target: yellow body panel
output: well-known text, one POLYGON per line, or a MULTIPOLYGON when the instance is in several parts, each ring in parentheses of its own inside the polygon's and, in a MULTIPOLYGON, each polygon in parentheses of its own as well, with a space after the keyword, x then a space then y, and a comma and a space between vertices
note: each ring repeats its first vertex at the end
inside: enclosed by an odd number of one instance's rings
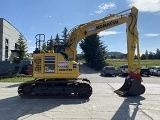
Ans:
POLYGON ((78 78, 79 74, 79 64, 77 62, 73 61, 66 61, 62 55, 58 53, 37 53, 39 54, 34 54, 33 59, 34 57, 33 66, 33 77, 35 78, 48 79, 46 78, 51 79, 62 78, 78 78))

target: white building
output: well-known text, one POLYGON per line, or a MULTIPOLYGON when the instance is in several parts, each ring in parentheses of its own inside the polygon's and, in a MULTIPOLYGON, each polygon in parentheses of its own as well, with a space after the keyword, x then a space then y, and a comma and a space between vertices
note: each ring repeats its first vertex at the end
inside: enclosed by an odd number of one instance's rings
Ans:
POLYGON ((19 38, 20 32, 12 25, 6 20, 4 18, 0 18, 0 61, 11 61, 12 57, 13 52, 12 54, 11 50, 15 50, 16 43, 19 38))

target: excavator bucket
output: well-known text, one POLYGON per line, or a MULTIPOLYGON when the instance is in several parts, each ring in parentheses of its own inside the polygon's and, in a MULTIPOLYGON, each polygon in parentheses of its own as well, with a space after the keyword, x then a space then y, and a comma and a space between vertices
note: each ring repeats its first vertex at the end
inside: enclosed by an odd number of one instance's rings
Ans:
POLYGON ((145 92, 145 88, 144 85, 141 84, 141 80, 137 79, 138 78, 133 78, 129 76, 125 79, 125 81, 123 85, 120 89, 114 91, 115 93, 121 96, 138 96, 144 93, 145 92))

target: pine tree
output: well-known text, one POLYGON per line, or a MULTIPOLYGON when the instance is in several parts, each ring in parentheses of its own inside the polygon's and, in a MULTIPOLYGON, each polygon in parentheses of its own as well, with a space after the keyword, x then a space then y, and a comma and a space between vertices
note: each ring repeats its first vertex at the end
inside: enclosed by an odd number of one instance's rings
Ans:
POLYGON ((27 55, 27 46, 26 41, 21 33, 19 36, 19 38, 17 42, 16 46, 15 46, 17 51, 15 56, 13 58, 13 62, 17 62, 17 63, 21 61, 22 60, 26 60, 28 58, 27 55))
POLYGON ((56 44, 60 44, 60 39, 58 34, 57 33, 55 40, 56 44))
POLYGON ((42 46, 42 50, 46 50, 47 48, 47 46, 45 42, 43 42, 42 46))
POLYGON ((142 54, 141 56, 141 60, 146 60, 146 54, 142 54))
POLYGON ((57 43, 53 40, 52 35, 50 39, 47 43, 47 50, 52 50, 55 43, 57 43))
POLYGON ((89 66, 90 66, 98 70, 100 70, 105 64, 105 56, 107 52, 106 48, 108 47, 106 46, 105 45, 104 47, 103 42, 100 41, 100 37, 96 34, 89 36, 85 38, 85 39, 80 42, 80 44, 79 44, 84 53, 84 57, 89 66))
POLYGON ((155 57, 155 53, 154 53, 150 51, 148 57, 148 59, 154 59, 155 57))
POLYGON ((146 49, 145 56, 146 54, 146 59, 148 59, 148 51, 146 49))
POLYGON ((138 58, 137 54, 136 56, 135 54, 134 59, 137 60, 138 58))
POLYGON ((157 48, 155 56, 156 59, 160 59, 160 49, 157 48))
POLYGON ((68 31, 66 27, 65 27, 63 31, 62 30, 63 36, 62 34, 63 42, 64 43, 66 43, 68 38, 69 38, 68 33, 68 31))

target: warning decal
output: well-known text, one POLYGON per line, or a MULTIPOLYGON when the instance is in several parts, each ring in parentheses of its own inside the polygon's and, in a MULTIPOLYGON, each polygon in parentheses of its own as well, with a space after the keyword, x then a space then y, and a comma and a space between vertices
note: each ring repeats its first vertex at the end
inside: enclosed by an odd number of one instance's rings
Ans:
POLYGON ((68 61, 59 61, 58 63, 58 67, 61 68, 68 68, 68 61))

